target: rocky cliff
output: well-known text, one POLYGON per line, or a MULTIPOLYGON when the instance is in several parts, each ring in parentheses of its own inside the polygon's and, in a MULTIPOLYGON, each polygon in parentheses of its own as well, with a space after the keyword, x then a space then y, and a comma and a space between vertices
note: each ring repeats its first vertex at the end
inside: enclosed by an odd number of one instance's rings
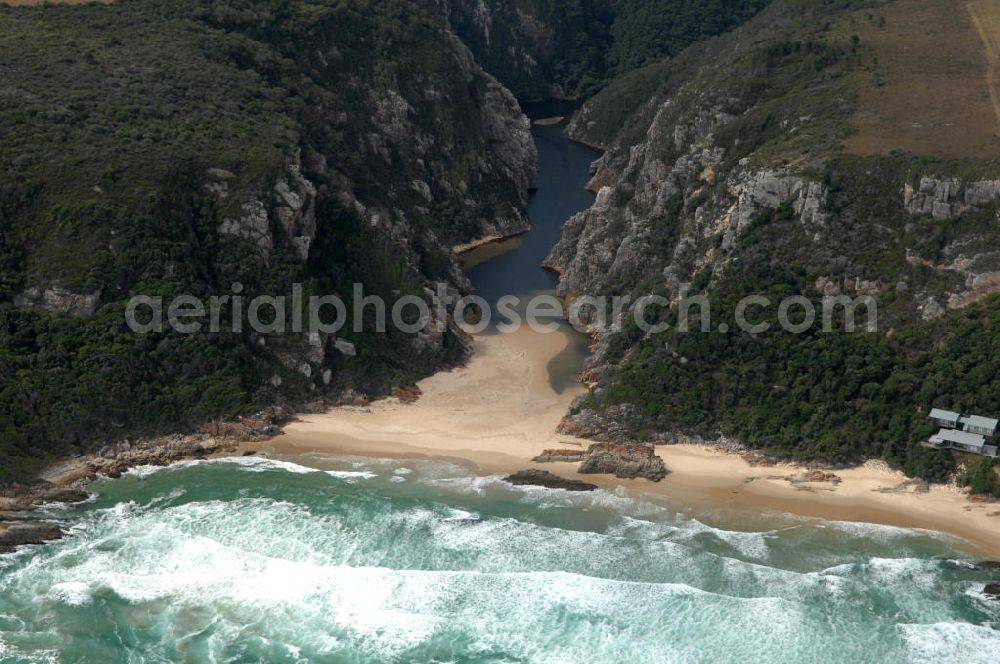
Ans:
POLYGON ((747 20, 767 4, 767 0, 707 0, 697 3, 677 0, 570 0, 559 2, 540 0, 434 0, 444 17, 473 52, 477 60, 523 100, 542 100, 550 98, 585 98, 600 89, 615 76, 679 52, 687 45, 720 33, 747 20))
POLYGON ((857 2, 833 8, 782 0, 733 33, 689 49, 669 64, 623 78, 583 106, 569 129, 573 138, 608 149, 595 165, 590 187, 599 194, 593 207, 570 220, 547 261, 560 275, 559 294, 584 303, 603 295, 661 295, 674 306, 649 318, 674 329, 650 335, 637 328, 632 307, 616 319, 584 315, 599 342, 586 376, 595 386, 564 424, 565 431, 594 430, 597 440, 709 440, 729 436, 782 454, 839 461, 879 455, 920 470, 929 467, 916 445, 925 428, 919 410, 935 403, 961 403, 992 411, 1000 406, 992 394, 962 377, 941 375, 933 352, 970 363, 985 355, 984 341, 941 336, 935 352, 917 339, 933 334, 928 321, 954 329, 956 310, 986 306, 967 316, 991 315, 998 289, 997 164, 976 159, 948 160, 899 152, 873 156, 846 155, 840 147, 858 110, 858 71, 879 67, 873 55, 841 28, 863 15, 857 2), (870 297, 878 312, 876 332, 847 336, 840 327, 827 333, 758 337, 718 332, 718 325, 734 330, 733 309, 745 295, 803 296, 820 310, 822 296, 870 297), (685 335, 675 331, 683 295, 706 295, 712 307, 711 331, 685 335), (622 97, 635 100, 627 110, 620 106, 622 97), (855 413, 846 420, 837 411, 855 413))
POLYGON ((0 140, 0 378, 1 481, 36 467, 40 456, 85 448, 91 441, 134 433, 156 433, 270 404, 309 399, 350 389, 380 393, 465 358, 469 346, 448 313, 434 312, 415 333, 371 331, 372 320, 351 320, 338 335, 298 332, 290 325, 270 334, 235 328, 236 304, 221 307, 222 333, 132 335, 125 327, 124 304, 133 294, 176 296, 284 296, 339 295, 349 303, 355 283, 391 304, 403 294, 431 301, 431 284, 444 281, 454 293, 470 289, 451 248, 487 236, 507 236, 528 229, 524 207, 536 177, 537 159, 528 121, 511 92, 481 68, 435 7, 416 2, 308 3, 236 0, 137 1, 113 5, 1 8, 5 85, 17 103, 4 106, 0 140))

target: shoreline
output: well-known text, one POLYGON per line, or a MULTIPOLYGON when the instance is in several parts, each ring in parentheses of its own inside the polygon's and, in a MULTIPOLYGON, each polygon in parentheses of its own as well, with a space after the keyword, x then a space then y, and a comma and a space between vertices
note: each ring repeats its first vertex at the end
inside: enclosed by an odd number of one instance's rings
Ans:
POLYGON ((363 407, 339 407, 322 414, 304 415, 284 427, 284 435, 266 441, 242 444, 240 449, 293 458, 313 452, 384 458, 420 458, 451 461, 483 475, 507 474, 529 469, 546 470, 567 480, 582 480, 613 491, 621 487, 630 494, 666 497, 724 527, 739 529, 741 513, 781 513, 833 521, 844 521, 940 532, 960 540, 960 547, 973 557, 1000 559, 1000 503, 973 503, 965 495, 941 485, 922 486, 876 462, 835 472, 839 481, 809 481, 806 468, 795 465, 752 466, 740 456, 699 444, 657 445, 656 450, 670 472, 661 482, 620 479, 611 475, 576 473, 576 462, 532 462, 546 448, 588 448, 594 441, 558 434, 555 430, 574 398, 586 389, 581 385, 557 393, 548 382, 547 363, 570 343, 563 333, 539 334, 523 329, 514 333, 474 337, 476 350, 468 365, 429 377, 418 384, 424 395, 414 404, 403 404, 391 397, 363 407))
POLYGON ((134 465, 167 465, 179 460, 258 453, 308 464, 302 457, 312 453, 341 454, 372 458, 425 459, 451 462, 481 475, 504 475, 526 470, 545 470, 565 480, 584 481, 610 491, 623 490, 632 497, 664 497, 711 526, 732 530, 745 530, 746 518, 784 515, 930 531, 956 538, 955 545, 974 559, 1000 559, 1000 502, 971 502, 965 494, 943 485, 922 485, 874 460, 858 467, 836 471, 836 481, 809 479, 807 469, 800 464, 752 465, 741 454, 702 443, 661 444, 654 449, 669 471, 664 480, 622 479, 610 474, 578 474, 576 462, 536 462, 531 460, 547 448, 586 450, 594 441, 557 433, 556 429, 574 399, 587 389, 580 383, 558 393, 549 382, 548 364, 572 343, 565 330, 543 335, 524 327, 513 334, 474 335, 475 353, 466 365, 432 375, 417 384, 424 394, 414 403, 404 403, 394 396, 362 405, 337 406, 323 413, 302 413, 275 432, 271 424, 284 418, 269 416, 251 436, 212 436, 205 433, 159 438, 103 454, 97 453, 52 465, 45 473, 47 483, 0 495, 0 508, 15 517, 0 522, 0 552, 61 538, 48 521, 32 518, 34 509, 44 503, 85 501, 87 484, 99 476, 115 477, 134 465))

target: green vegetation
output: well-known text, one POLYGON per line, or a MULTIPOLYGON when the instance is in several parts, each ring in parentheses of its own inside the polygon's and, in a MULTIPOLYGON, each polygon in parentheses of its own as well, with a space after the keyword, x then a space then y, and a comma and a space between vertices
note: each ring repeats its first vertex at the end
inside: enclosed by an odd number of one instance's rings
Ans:
POLYGON ((613 0, 614 20, 611 27, 612 44, 608 54, 609 72, 616 75, 645 66, 663 58, 674 56, 690 44, 721 34, 744 22, 765 7, 768 0, 705 0, 700 2, 651 0, 613 0))
POLYGON ((678 54, 689 45, 724 32, 744 22, 766 5, 769 0, 707 0, 700 2, 685 0, 520 0, 491 7, 495 15, 488 39, 473 16, 453 8, 451 19, 457 30, 485 68, 493 73, 521 99, 547 98, 555 88, 565 96, 585 98, 595 93, 616 76, 678 54), (523 15, 531 16, 550 34, 549 38, 538 40, 522 30, 523 15), (533 64, 529 66, 510 61, 512 53, 530 53, 533 64))
MULTIPOLYGON (((900 208, 899 193, 911 172, 924 172, 928 165, 903 154, 878 159, 846 157, 829 161, 822 179, 830 186, 826 227, 836 229, 817 244, 786 203, 774 210, 762 209, 743 231, 736 248, 722 254, 731 261, 719 275, 706 268, 693 278, 693 291, 709 295, 714 330, 707 333, 670 331, 644 339, 635 327, 612 337, 609 360, 622 362, 603 391, 596 392, 584 407, 605 407, 622 403, 638 404, 640 416, 629 425, 642 438, 664 430, 709 435, 720 432, 777 455, 842 464, 880 456, 911 475, 940 481, 955 467, 950 455, 919 446, 934 430, 925 412, 935 406, 971 412, 1000 413, 1000 295, 928 323, 919 319, 913 294, 961 289, 960 276, 907 261, 907 251, 935 262, 945 260, 941 249, 962 238, 976 238, 977 252, 1000 251, 1000 241, 995 232, 995 208, 988 208, 946 221, 912 218, 900 208), (816 284, 821 277, 840 285, 851 273, 884 285, 876 296, 878 327, 876 334, 863 332, 867 311, 859 308, 855 333, 844 332, 844 309, 835 310, 833 331, 821 331, 822 303, 816 284), (817 325, 801 335, 781 331, 777 319, 777 303, 789 295, 807 294, 817 314, 817 325), (768 309, 750 308, 749 321, 770 323, 771 331, 755 336, 740 332, 733 315, 741 297, 762 294, 774 304, 768 309), (729 335, 714 331, 721 322, 729 327, 729 335)), ((996 165, 934 161, 933 168, 941 174, 976 172, 996 165)), ((664 319, 676 328, 675 313, 664 319)))
POLYGON ((327 385, 317 369, 307 378, 293 360, 309 350, 303 335, 258 337, 232 331, 229 305, 222 310, 223 334, 134 334, 124 325, 124 304, 133 293, 164 296, 228 294, 240 282, 246 302, 258 294, 290 294, 292 283, 303 283, 306 294, 350 294, 353 282, 365 283, 366 294, 422 293, 423 284, 452 270, 447 247, 477 231, 477 220, 508 213, 520 196, 498 162, 478 171, 483 160, 494 160, 478 113, 485 77, 462 72, 438 18, 417 3, 400 0, 131 0, 108 6, 0 8, 0 48, 4 85, 0 101, 0 484, 30 478, 45 460, 128 436, 169 432, 274 403, 304 401, 351 388, 379 394, 459 358, 459 343, 448 335, 443 351, 422 350, 403 334, 341 334, 358 348, 356 358, 328 349, 320 365, 333 373, 327 385), (265 200, 300 152, 304 174, 320 189, 312 251, 304 263, 272 211, 269 230, 274 246, 264 254, 254 242, 219 236, 218 226, 250 198, 265 200), (14 307, 13 298, 30 286, 42 290, 54 285, 75 293, 100 292, 99 310, 85 317, 14 307), (361 201, 405 209, 408 237, 394 240, 336 197, 348 187, 361 201), (392 93, 405 97, 414 134, 394 142, 385 136, 392 93), (439 189, 431 204, 411 185, 418 177, 432 184, 465 181, 472 207, 439 189), (225 198, 206 189, 208 168, 232 172, 225 198), (421 134, 436 139, 418 155, 421 134))
POLYGON ((991 495, 1000 499, 1000 479, 997 474, 997 464, 996 459, 988 458, 983 458, 970 461, 961 479, 963 484, 970 488, 970 493, 974 495, 991 495))
MULTIPOLYGON (((819 326, 802 334, 791 334, 778 328, 776 304, 769 309, 751 309, 750 321, 770 323, 772 329, 757 336, 738 331, 733 315, 737 301, 745 294, 762 293, 776 303, 788 295, 810 291, 810 276, 770 266, 738 275, 727 275, 711 296, 713 324, 726 323, 731 333, 671 330, 643 341, 638 351, 625 362, 606 391, 595 394, 588 405, 605 406, 615 403, 633 403, 641 406, 641 418, 633 425, 640 434, 666 430, 706 435, 719 431, 779 456, 847 463, 878 455, 901 467, 910 475, 940 480, 952 468, 950 456, 914 445, 934 432, 925 412, 934 405, 975 412, 1000 413, 1000 298, 995 298, 923 328, 912 328, 894 335, 820 331, 819 326)), ((813 300, 817 313, 823 310, 818 297, 813 300)))
POLYGON ((844 29, 855 13, 879 5, 861 0, 779 0, 742 27, 713 41, 693 46, 665 64, 647 67, 619 77, 586 104, 575 124, 577 138, 610 147, 603 163, 617 177, 608 220, 609 236, 624 232, 626 213, 645 222, 642 235, 628 240, 649 249, 631 271, 594 277, 596 292, 628 292, 635 296, 666 290, 663 277, 668 271, 711 299, 712 332, 668 332, 645 337, 634 325, 610 337, 606 359, 613 365, 580 408, 616 409, 629 433, 652 441, 665 432, 730 436, 779 456, 844 464, 878 456, 912 475, 940 481, 955 468, 951 455, 919 446, 933 431, 925 413, 933 406, 1000 414, 1000 297, 995 296, 927 323, 919 310, 932 294, 940 304, 968 287, 965 273, 946 268, 958 255, 984 258, 978 272, 993 271, 1000 251, 994 204, 943 221, 904 210, 902 191, 924 175, 968 181, 997 178, 1000 162, 989 158, 920 156, 897 150, 859 157, 844 152, 860 102, 859 85, 868 85, 878 67, 873 49, 844 29), (828 284, 854 298, 856 278, 870 284, 878 305, 878 333, 812 330, 792 335, 777 328, 777 302, 789 295, 807 295, 821 315, 820 284, 828 284), (824 188, 821 220, 800 220, 791 199, 760 205, 727 246, 721 242, 725 228, 711 235, 710 220, 725 220, 735 200, 729 192, 754 172, 779 191, 781 174, 795 175, 824 188), (635 154, 668 166, 697 158, 696 139, 721 152, 711 178, 682 176, 673 181, 682 192, 653 203, 648 173, 635 166, 635 154), (738 301, 748 295, 766 295, 775 305, 754 315, 771 324, 772 331, 754 337, 739 331, 733 316, 738 301), (715 331, 724 322, 730 333, 715 331))

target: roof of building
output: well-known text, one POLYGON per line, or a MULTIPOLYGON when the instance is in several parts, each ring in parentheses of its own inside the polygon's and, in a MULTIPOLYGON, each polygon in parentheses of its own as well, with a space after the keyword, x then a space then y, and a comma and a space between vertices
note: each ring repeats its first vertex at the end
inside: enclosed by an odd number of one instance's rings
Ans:
POLYGON ((989 430, 995 431, 1000 422, 996 419, 973 415, 960 418, 961 423, 967 427, 972 426, 989 430))
POLYGON ((931 438, 931 443, 937 443, 948 442, 971 446, 980 447, 985 444, 985 439, 983 435, 948 429, 941 429, 936 435, 931 438))
POLYGON ((961 416, 960 414, 952 411, 935 408, 930 411, 929 417, 934 419, 953 422, 957 423, 961 416))

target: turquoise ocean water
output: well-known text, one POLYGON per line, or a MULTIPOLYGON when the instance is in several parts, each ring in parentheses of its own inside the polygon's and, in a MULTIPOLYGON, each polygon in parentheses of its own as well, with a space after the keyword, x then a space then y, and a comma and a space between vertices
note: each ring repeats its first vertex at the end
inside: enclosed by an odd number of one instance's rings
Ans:
MULTIPOLYGON (((0 663, 307 662, 519 662, 557 663, 765 662, 990 662, 1000 662, 1000 606, 981 595, 991 576, 969 567, 955 541, 931 533, 754 513, 695 517, 681 505, 604 490, 581 494, 512 486, 447 463, 310 456, 285 461, 246 457, 137 469, 121 478, 93 484, 94 500, 71 510, 55 504, 46 511, 71 531, 59 542, 0 557, 0 663)), ((470 276, 485 297, 552 289, 553 277, 538 268, 566 217, 593 200, 582 188, 594 152, 567 142, 558 127, 536 128, 543 177, 530 208, 534 228, 513 250, 472 270, 470 276)), ((549 366, 554 385, 574 381, 588 338, 582 338, 549 366)))
POLYGON ((96 499, 72 511, 53 506, 49 512, 72 530, 68 539, 0 558, 0 662, 896 662, 996 662, 1000 654, 1000 605, 982 598, 982 587, 991 578, 963 563, 953 541, 931 533, 781 516, 746 515, 741 532, 713 528, 668 502, 602 490, 580 494, 535 488, 516 488, 445 462, 306 456, 293 462, 251 457, 183 463, 169 468, 139 468, 119 479, 95 483, 96 499))

